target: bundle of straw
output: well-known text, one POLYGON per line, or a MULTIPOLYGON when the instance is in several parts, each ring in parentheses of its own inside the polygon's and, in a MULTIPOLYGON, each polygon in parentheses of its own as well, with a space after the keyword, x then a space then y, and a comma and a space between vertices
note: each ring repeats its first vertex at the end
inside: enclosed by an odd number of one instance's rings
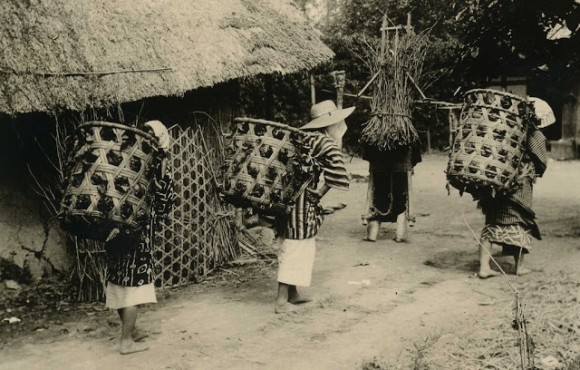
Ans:
MULTIPOLYGON (((234 208, 221 202, 217 188, 217 184, 222 180, 219 180, 221 173, 218 166, 225 160, 225 150, 226 146, 224 136, 221 131, 223 127, 226 127, 226 123, 219 120, 215 120, 210 116, 202 112, 194 112, 195 125, 199 128, 196 132, 199 144, 203 148, 203 152, 208 154, 204 155, 203 162, 207 171, 205 175, 211 177, 212 188, 214 191, 208 200, 210 203, 210 211, 212 222, 212 229, 211 242, 209 248, 211 249, 209 266, 217 267, 228 261, 233 259, 239 254, 239 248, 237 242, 237 231, 234 223, 235 213, 234 208), (207 117, 207 121, 203 121, 203 117, 207 117)), ((207 269, 203 272, 204 276, 210 273, 212 269, 207 269)))
POLYGON ((367 53, 365 62, 375 82, 371 105, 371 117, 364 125, 360 141, 383 150, 388 150, 413 144, 418 140, 418 134, 411 121, 411 107, 416 87, 413 84, 420 84, 423 73, 423 65, 428 51, 429 39, 427 32, 416 34, 410 29, 403 33, 397 28, 393 40, 389 40, 389 34, 385 32, 378 47, 368 44, 367 53))
POLYGON ((71 236, 75 245, 76 255, 76 262, 75 269, 71 275, 71 279, 76 288, 76 293, 74 299, 81 302, 105 301, 106 265, 106 256, 103 242, 92 240, 79 238, 71 236))

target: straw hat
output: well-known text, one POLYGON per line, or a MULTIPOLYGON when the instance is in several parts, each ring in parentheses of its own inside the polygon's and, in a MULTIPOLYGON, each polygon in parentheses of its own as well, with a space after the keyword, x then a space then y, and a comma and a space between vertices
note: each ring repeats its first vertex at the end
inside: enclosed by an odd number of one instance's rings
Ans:
POLYGON ((311 109, 311 114, 312 120, 300 129, 316 129, 330 126, 342 121, 354 111, 355 107, 351 107, 343 109, 338 109, 334 102, 330 100, 327 100, 313 105, 311 109))
POLYGON ((535 113, 541 121, 539 128, 543 128, 551 125, 555 123, 556 119, 552 110, 548 103, 538 98, 534 97, 528 97, 528 100, 534 103, 535 113))

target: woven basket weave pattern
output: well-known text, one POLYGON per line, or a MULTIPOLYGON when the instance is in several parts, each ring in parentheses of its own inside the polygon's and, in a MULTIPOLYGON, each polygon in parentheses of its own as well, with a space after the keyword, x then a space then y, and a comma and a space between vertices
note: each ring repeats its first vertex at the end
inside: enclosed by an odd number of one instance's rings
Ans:
POLYGON ((527 104, 523 98, 510 94, 492 90, 470 90, 466 93, 457 133, 450 155, 447 172, 447 176, 450 184, 459 190, 472 193, 484 190, 498 191, 502 193, 508 193, 516 189, 520 165, 523 155, 523 144, 526 139, 525 123, 522 118, 527 104))
POLYGON ((157 145, 156 138, 140 130, 118 124, 106 122, 87 122, 79 127, 76 133, 74 148, 70 156, 68 183, 61 206, 61 217, 64 228, 76 236, 92 239, 102 240, 107 237, 113 227, 117 227, 124 231, 135 232, 148 223, 150 215, 150 196, 154 169, 154 155, 157 145))
POLYGON ((227 153, 228 157, 225 164, 225 179, 222 191, 227 201, 239 207, 254 207, 266 212, 277 213, 286 212, 288 205, 292 205, 308 184, 312 178, 307 168, 298 168, 296 159, 307 154, 307 149, 300 145, 307 135, 299 130, 286 125, 270 121, 247 118, 237 118, 235 131, 232 142, 227 153))

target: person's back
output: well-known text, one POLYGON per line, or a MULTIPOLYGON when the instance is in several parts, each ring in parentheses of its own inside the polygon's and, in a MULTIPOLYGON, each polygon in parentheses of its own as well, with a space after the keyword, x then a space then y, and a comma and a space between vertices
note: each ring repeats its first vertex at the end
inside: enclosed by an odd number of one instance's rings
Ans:
POLYGON ((363 158, 369 162, 369 175, 368 206, 367 213, 362 217, 368 222, 367 229, 367 241, 376 241, 380 230, 381 222, 397 222, 397 231, 394 239, 398 242, 405 240, 408 220, 407 214, 409 202, 410 175, 415 165, 421 161, 420 146, 414 146, 403 146, 388 150, 384 150, 369 146, 365 147, 363 158))

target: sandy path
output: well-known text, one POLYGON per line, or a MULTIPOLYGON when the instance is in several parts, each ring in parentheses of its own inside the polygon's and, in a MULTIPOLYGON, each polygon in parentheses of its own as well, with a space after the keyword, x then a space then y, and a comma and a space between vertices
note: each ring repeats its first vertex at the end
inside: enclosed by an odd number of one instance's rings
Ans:
MULTIPOLYGON (((446 156, 428 156, 417 168, 415 179, 417 224, 411 231, 411 243, 393 243, 393 225, 386 225, 377 243, 362 242, 365 231, 360 221, 367 183, 354 183, 348 193, 331 192, 325 202, 343 201, 348 207, 327 217, 318 241, 318 250, 313 286, 303 291, 315 301, 292 314, 274 315, 272 302, 275 294, 275 268, 268 267, 238 287, 232 285, 204 288, 193 286, 181 290, 143 314, 139 322, 162 333, 150 339, 151 350, 130 356, 117 355, 117 320, 112 312, 105 316, 110 324, 87 335, 71 329, 72 334, 41 339, 29 334, 0 351, 0 369, 357 369, 365 361, 375 357, 393 366, 411 355, 426 338, 472 324, 476 318, 494 317, 494 312, 511 304, 511 298, 502 278, 483 281, 473 277, 478 262, 474 239, 464 223, 462 212, 477 234, 482 228, 483 218, 468 195, 460 198, 455 191, 448 197, 443 173, 446 156)), ((549 171, 536 187, 536 208, 545 239, 536 245, 528 263, 538 274, 575 271, 580 259, 580 162, 552 162, 549 171)), ((349 166, 352 173, 367 174, 365 162, 355 159, 349 166)), ((64 323, 72 328, 81 328, 87 323, 64 323)))

